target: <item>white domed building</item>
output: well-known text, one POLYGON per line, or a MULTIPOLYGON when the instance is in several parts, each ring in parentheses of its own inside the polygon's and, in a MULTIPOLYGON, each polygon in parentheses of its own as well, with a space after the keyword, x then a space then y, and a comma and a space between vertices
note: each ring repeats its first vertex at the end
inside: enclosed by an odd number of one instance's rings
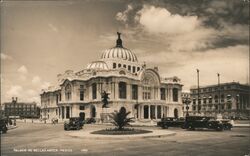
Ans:
POLYGON ((175 77, 167 78, 162 78, 158 72, 158 68, 147 68, 146 64, 138 61, 137 57, 134 52, 122 46, 122 41, 120 37, 120 33, 118 33, 118 38, 116 42, 116 46, 112 48, 103 51, 99 60, 89 63, 85 69, 75 72, 68 70, 63 74, 58 74, 58 85, 42 91, 41 95, 42 117, 48 119, 57 118, 60 120, 64 120, 73 117, 80 117, 84 119, 91 118, 95 118, 97 122, 109 122, 108 114, 113 112, 118 111, 122 108, 131 112, 130 117, 134 117, 137 121, 155 121, 159 120, 163 117, 179 117, 183 116, 181 95, 182 85, 179 78, 175 77), (101 95, 104 90, 109 94, 109 101, 108 108, 102 108, 103 105, 101 95))

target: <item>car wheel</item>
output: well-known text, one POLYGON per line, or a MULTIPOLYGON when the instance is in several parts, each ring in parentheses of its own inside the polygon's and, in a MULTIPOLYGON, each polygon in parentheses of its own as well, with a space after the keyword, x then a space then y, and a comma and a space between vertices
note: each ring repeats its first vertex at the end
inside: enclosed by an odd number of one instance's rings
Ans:
POLYGON ((195 128, 191 125, 189 125, 188 128, 190 130, 195 130, 195 128))
POLYGON ((216 129, 218 131, 223 131, 223 127, 218 126, 216 129))
POLYGON ((168 126, 164 125, 163 124, 162 129, 168 129, 168 126))

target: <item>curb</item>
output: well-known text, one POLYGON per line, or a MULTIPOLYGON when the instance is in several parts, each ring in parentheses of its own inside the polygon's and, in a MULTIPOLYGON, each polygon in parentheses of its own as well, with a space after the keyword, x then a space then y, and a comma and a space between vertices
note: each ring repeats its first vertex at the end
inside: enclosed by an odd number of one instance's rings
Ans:
POLYGON ((13 127, 8 127, 8 131, 14 129, 15 129, 19 126, 11 126, 13 127))
POLYGON ((74 138, 96 139, 100 139, 104 140, 109 139, 107 140, 114 139, 124 140, 135 139, 152 138, 162 138, 170 136, 172 136, 176 135, 176 132, 171 131, 159 130, 158 130, 151 133, 142 134, 128 135, 109 135, 93 134, 89 134, 94 131, 90 131, 84 133, 86 134, 81 134, 85 132, 80 131, 76 132, 75 132, 68 134, 67 135, 74 138), (162 131, 161 133, 163 134, 156 134, 157 131, 162 131), (164 133, 162 133, 164 131, 166 132, 164 133))

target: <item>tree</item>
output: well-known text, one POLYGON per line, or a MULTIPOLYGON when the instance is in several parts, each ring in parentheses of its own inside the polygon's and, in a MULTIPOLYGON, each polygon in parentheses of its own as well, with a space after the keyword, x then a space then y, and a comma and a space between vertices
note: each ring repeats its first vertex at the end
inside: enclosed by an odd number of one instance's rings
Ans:
POLYGON ((132 118, 128 118, 127 116, 132 112, 126 112, 126 110, 124 109, 120 109, 120 111, 118 112, 116 111, 110 114, 109 117, 113 120, 112 123, 113 124, 119 129, 117 130, 123 130, 125 126, 131 125, 129 123, 133 121, 132 118))

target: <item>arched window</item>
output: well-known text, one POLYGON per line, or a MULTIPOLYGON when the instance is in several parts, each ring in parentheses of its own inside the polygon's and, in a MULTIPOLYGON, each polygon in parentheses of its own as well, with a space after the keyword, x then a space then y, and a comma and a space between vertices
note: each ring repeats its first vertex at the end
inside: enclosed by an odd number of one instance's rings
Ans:
POLYGON ((151 99, 151 92, 150 79, 146 78, 143 80, 143 98, 144 100, 148 100, 151 99))
POLYGON ((137 67, 137 71, 140 71, 140 67, 137 67))
POLYGON ((72 96, 71 93, 71 86, 69 83, 65 88, 65 99, 66 101, 70 101, 72 96))
POLYGON ((138 99, 138 85, 132 85, 132 99, 134 100, 138 99))
POLYGON ((173 100, 174 102, 178 102, 178 89, 177 88, 173 88, 173 100))
POLYGON ((175 108, 174 111, 174 117, 177 118, 178 118, 178 109, 175 108))
POLYGON ((116 67, 116 63, 113 63, 113 69, 117 68, 116 67))
POLYGON ((126 83, 124 82, 119 82, 119 98, 122 99, 126 99, 126 83))
POLYGON ((97 87, 96 83, 93 83, 92 86, 92 99, 96 99, 97 97, 97 87))
POLYGON ((137 67, 133 66, 133 71, 131 72, 135 73, 136 72, 136 68, 137 67))
POLYGON ((131 67, 132 66, 128 65, 128 70, 131 71, 131 67))

